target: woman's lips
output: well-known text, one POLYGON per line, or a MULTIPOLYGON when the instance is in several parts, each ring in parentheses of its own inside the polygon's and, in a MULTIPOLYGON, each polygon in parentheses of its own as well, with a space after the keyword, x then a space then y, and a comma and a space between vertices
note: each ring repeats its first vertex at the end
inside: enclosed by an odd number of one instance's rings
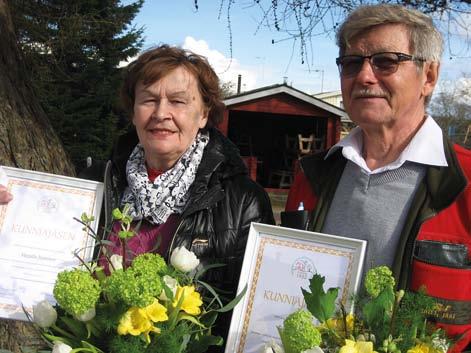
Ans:
POLYGON ((153 135, 166 136, 170 135, 174 133, 174 131, 166 129, 160 129, 156 128, 154 129, 148 129, 147 131, 151 133, 153 135))

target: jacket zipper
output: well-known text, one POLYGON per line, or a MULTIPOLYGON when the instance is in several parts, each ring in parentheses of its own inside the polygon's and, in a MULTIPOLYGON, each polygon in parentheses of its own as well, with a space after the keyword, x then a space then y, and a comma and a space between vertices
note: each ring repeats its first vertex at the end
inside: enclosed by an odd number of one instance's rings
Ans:
MULTIPOLYGON (((172 240, 169 247, 167 255, 167 258, 170 259, 170 255, 173 248, 173 246, 174 242, 179 230, 181 227, 184 221, 184 219, 181 219, 177 228, 173 235, 172 240)), ((211 208, 209 207, 204 208, 207 210, 208 210, 211 208)), ((190 250, 192 249, 187 249, 190 250)))
MULTIPOLYGON (((408 263, 409 273, 412 269, 412 264, 414 256, 415 247, 415 243, 417 236, 418 235, 423 224, 424 223, 428 220, 436 216, 437 215, 437 211, 433 209, 432 208, 430 214, 426 216, 418 222, 418 226, 417 235, 414 237, 413 242, 411 246, 413 245, 411 255, 409 259, 409 265, 408 263)), ((410 276, 408 273, 407 278, 407 286, 410 281, 410 276)))
POLYGON ((167 259, 170 260, 170 257, 172 250, 175 239, 176 236, 183 222, 183 218, 182 220, 180 220, 179 224, 173 235, 172 240, 169 247, 167 251, 167 259))

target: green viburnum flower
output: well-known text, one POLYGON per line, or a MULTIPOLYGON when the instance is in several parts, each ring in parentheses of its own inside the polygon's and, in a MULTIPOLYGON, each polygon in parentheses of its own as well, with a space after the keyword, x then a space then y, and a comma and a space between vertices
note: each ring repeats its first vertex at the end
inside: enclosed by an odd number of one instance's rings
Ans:
POLYGON ((104 290, 110 297, 114 301, 121 301, 128 305, 142 308, 152 304, 154 299, 160 296, 163 288, 160 276, 153 272, 141 272, 141 270, 136 271, 132 266, 125 271, 121 269, 113 272, 105 281, 104 286, 104 290))
POLYGON ((133 260, 132 265, 133 270, 144 275, 148 274, 153 275, 157 274, 159 275, 163 275, 167 273, 167 266, 164 259, 160 255, 156 254, 149 253, 145 253, 138 256, 133 260))
POLYGON ((77 317, 85 313, 95 307, 100 295, 100 289, 99 282, 91 276, 90 272, 77 269, 69 271, 67 270, 59 273, 56 280, 53 292, 55 298, 60 306, 69 313, 77 317))
POLYGON ((286 353, 299 353, 317 346, 321 343, 321 335, 318 329, 313 325, 313 317, 311 313, 305 310, 299 310, 289 315, 284 321, 283 326, 278 328, 283 345, 286 353))
POLYGON ((385 288, 389 286, 394 289, 395 284, 395 280, 392 275, 392 271, 386 266, 381 266, 370 269, 367 273, 365 279, 365 287, 367 292, 370 296, 374 298, 378 296, 385 288))

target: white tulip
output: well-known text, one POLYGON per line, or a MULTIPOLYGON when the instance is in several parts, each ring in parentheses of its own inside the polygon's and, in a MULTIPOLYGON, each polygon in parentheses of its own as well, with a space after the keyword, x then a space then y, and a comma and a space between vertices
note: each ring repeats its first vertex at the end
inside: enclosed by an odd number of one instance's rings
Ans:
POLYGON ((184 247, 178 247, 174 249, 171 255, 170 262, 173 267, 182 272, 186 273, 191 271, 195 269, 199 265, 200 261, 193 252, 189 251, 184 247))
POLYGON ((56 341, 54 344, 53 348, 52 353, 69 353, 72 351, 72 347, 62 342, 56 341))
POLYGON ((284 353, 284 349, 273 340, 270 341, 265 343, 265 344, 262 348, 261 352, 259 353, 284 353))
POLYGON ((109 269, 111 273, 112 272, 115 270, 123 269, 123 264, 122 266, 123 261, 123 257, 122 256, 117 254, 113 254, 110 258, 110 262, 112 266, 111 265, 109 269))
MULTIPOLYGON (((165 275, 164 277, 163 275, 163 280, 167 287, 169 287, 173 294, 175 296, 177 289, 178 284, 177 280, 171 277, 172 276, 165 275)), ((166 297, 165 290, 162 290, 161 294, 159 298, 159 299, 165 301, 170 299, 166 297)))
POLYGON ((33 320, 36 324, 42 328, 47 328, 51 326, 56 323, 57 317, 57 313, 53 306, 46 300, 44 300, 33 306, 33 320))
POLYGON ((76 316, 77 320, 84 322, 89 321, 95 317, 96 313, 95 307, 93 307, 84 313, 80 315, 76 316))

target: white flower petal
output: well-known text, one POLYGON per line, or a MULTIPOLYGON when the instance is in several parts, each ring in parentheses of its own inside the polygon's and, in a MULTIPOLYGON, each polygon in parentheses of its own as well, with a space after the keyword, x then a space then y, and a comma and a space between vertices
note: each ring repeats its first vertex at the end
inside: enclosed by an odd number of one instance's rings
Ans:
POLYGON ((72 347, 64 343, 56 341, 53 348, 52 353, 69 353, 72 351, 72 347))
POLYGON ((33 306, 33 320, 36 324, 42 328, 47 328, 51 326, 56 322, 57 318, 57 313, 53 306, 46 300, 44 300, 33 306))
POLYGON ((268 342, 267 341, 260 352, 261 353, 284 353, 284 349, 274 340, 273 339, 268 342))
MULTIPOLYGON (((171 277, 171 276, 166 275, 162 278, 166 286, 170 288, 174 296, 175 296, 177 289, 178 284, 177 280, 171 277)), ((166 297, 165 290, 164 291, 163 289, 159 298, 159 299, 164 301, 170 299, 166 297)))
POLYGON ((180 271, 186 273, 191 271, 195 269, 199 264, 199 260, 194 253, 188 250, 184 247, 178 247, 174 249, 171 255, 170 260, 171 265, 180 271))
POLYGON ((110 272, 112 272, 115 270, 123 269, 122 262, 123 262, 123 258, 122 256, 117 254, 113 254, 110 258, 110 262, 112 266, 109 267, 110 272))

